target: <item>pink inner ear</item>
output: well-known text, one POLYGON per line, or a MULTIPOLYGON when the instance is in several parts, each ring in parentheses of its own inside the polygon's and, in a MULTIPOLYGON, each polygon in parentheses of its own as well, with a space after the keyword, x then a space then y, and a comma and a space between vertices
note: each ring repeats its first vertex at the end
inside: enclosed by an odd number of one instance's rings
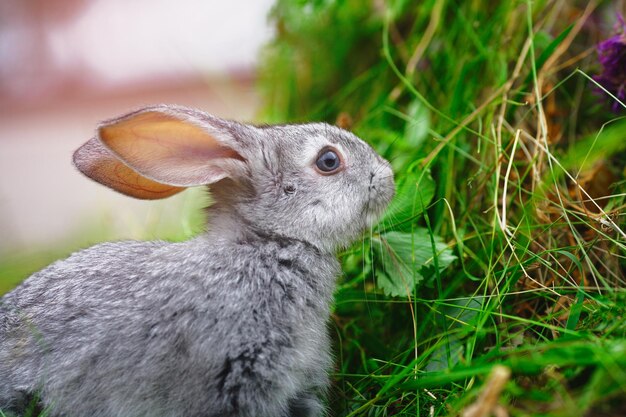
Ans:
POLYGON ((142 199, 159 199, 168 197, 184 190, 184 188, 161 184, 142 176, 124 164, 94 137, 74 152, 73 161, 76 167, 84 174, 90 178, 123 194, 142 199))
POLYGON ((143 113, 133 114, 127 118, 116 121, 99 129, 100 140, 126 164, 143 176, 159 183, 183 187, 215 183, 229 174, 219 165, 219 160, 230 159, 244 160, 237 152, 223 144, 205 129, 189 121, 158 111, 148 111, 143 113))

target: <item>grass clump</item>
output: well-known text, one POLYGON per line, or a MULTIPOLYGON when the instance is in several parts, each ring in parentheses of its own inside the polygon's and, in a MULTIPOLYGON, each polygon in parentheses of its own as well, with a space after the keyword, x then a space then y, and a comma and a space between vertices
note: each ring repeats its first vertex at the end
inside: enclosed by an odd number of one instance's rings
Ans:
POLYGON ((261 85, 266 101, 265 118, 272 122, 323 120, 351 128, 393 163, 399 192, 388 213, 360 244, 342 254, 345 275, 340 282, 333 322, 339 350, 332 405, 335 416, 439 415, 487 415, 493 411, 513 415, 619 415, 626 390, 625 285, 624 183, 626 122, 623 102, 619 107, 592 77, 602 71, 594 45, 615 33, 616 9, 612 2, 523 1, 507 2, 432 0, 418 4, 404 1, 282 1, 275 6, 272 17, 278 31, 275 40, 264 50, 261 85), (512 373, 500 382, 496 397, 486 395, 497 384, 487 377, 500 364, 512 373))

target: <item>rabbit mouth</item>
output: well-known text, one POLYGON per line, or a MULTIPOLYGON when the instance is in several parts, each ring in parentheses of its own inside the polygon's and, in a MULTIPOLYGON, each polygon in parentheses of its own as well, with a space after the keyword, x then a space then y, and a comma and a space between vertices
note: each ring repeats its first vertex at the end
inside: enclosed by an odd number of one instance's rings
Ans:
POLYGON ((386 204, 382 204, 368 199, 365 204, 362 211, 365 222, 365 228, 373 226, 378 220, 380 218, 386 207, 386 204))
POLYGON ((369 227, 376 223, 387 207, 394 195, 394 186, 382 190, 372 187, 363 207, 362 212, 365 219, 366 227, 369 227))

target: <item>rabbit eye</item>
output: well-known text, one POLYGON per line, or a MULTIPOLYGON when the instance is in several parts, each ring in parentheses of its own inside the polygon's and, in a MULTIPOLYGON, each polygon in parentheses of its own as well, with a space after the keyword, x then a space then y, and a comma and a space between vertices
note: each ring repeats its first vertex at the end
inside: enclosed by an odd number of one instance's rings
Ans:
POLYGON ((333 174, 337 172, 342 166, 342 160, 338 153, 335 149, 331 148, 324 148, 319 154, 316 161, 316 166, 319 172, 324 175, 333 174))

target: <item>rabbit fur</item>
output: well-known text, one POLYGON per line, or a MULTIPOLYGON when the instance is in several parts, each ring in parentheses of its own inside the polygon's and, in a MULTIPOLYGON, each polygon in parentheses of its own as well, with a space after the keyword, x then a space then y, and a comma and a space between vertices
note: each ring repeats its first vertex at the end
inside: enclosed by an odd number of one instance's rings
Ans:
POLYGON ((75 165, 85 174, 118 191, 141 198, 156 198, 195 185, 209 185, 215 202, 208 210, 207 232, 183 243, 129 241, 100 244, 76 253, 37 272, 0 300, 0 411, 20 413, 34 395, 52 416, 83 417, 189 417, 230 416, 253 417, 322 416, 332 361, 327 327, 335 280, 341 270, 334 253, 359 237, 383 211, 395 192, 390 165, 368 145, 347 131, 322 123, 295 125, 253 126, 220 119, 197 110, 159 104, 102 123, 95 137, 75 153, 75 165), (323 175, 314 166, 322 149, 333 149, 341 156, 342 168, 331 175, 323 175), (185 135, 201 137, 199 141, 186 143, 185 135), (153 148, 167 138, 167 150, 153 148))

